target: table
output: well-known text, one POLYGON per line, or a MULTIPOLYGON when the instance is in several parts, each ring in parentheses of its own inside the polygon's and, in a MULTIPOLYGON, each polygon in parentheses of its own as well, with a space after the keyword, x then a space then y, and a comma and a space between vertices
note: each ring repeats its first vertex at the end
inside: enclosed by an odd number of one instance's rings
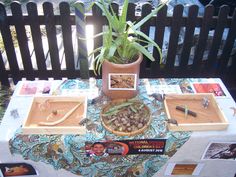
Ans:
MULTIPOLYGON (((0 162, 20 162, 25 161, 35 166, 40 176, 76 176, 80 175, 87 176, 125 176, 164 176, 164 174, 167 162, 202 162, 201 157, 208 143, 215 140, 220 141, 232 141, 236 142, 236 120, 230 107, 236 107, 234 101, 220 79, 144 79, 140 81, 138 97, 146 103, 152 110, 153 121, 149 129, 143 134, 132 137, 122 137, 116 136, 106 131, 101 124, 99 117, 100 109, 103 103, 108 101, 106 97, 102 96, 96 103, 88 102, 88 116, 91 122, 85 126, 89 129, 85 135, 21 135, 21 125, 23 120, 26 116, 33 98, 32 96, 17 96, 19 87, 22 82, 18 84, 15 92, 12 97, 3 119, 0 130, 0 162), (163 109, 162 103, 154 101, 147 95, 147 80, 150 85, 180 85, 184 92, 190 92, 187 86, 194 82, 210 83, 215 82, 219 83, 227 96, 216 98, 218 103, 224 112, 230 123, 228 129, 223 131, 182 132, 170 132, 166 129, 165 122, 166 116, 163 109), (167 138, 167 143, 164 155, 142 155, 114 156, 104 159, 99 158, 91 160, 85 156, 83 149, 85 141, 99 141, 109 139, 119 140, 124 139, 143 139, 146 138, 167 138), (18 109, 19 117, 15 119, 11 114, 14 109, 18 109)), ((235 161, 203 161, 204 167, 201 173, 202 176, 233 176, 236 172, 235 165, 235 161), (227 172, 221 170, 223 166, 227 172), (216 171, 213 167, 219 167, 216 171)), ((89 86, 88 81, 84 80, 80 82, 84 87, 89 86)), ((97 82, 98 89, 102 85, 99 79, 97 82)))

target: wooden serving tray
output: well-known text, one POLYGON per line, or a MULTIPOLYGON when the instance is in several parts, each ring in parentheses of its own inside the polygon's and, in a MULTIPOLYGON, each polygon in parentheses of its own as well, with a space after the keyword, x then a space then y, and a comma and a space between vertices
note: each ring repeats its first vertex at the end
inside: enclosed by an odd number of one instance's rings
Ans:
POLYGON ((71 97, 53 96, 44 96, 40 97, 34 97, 28 116, 22 126, 23 134, 82 134, 86 132, 86 128, 78 124, 82 119, 86 117, 87 109, 87 101, 86 97, 82 96, 75 97, 75 96, 71 97), (64 121, 58 121, 63 120, 64 121))
POLYGON ((174 124, 168 123, 168 126, 169 130, 176 131, 193 131, 216 130, 222 130, 227 128, 228 126, 228 122, 226 118, 217 103, 213 94, 206 93, 202 93, 200 94, 171 94, 167 95, 164 101, 165 110, 167 115, 168 119, 175 119, 178 123, 178 127, 174 124), (189 110, 194 111, 197 115, 198 116, 194 117, 188 114, 187 117, 185 112, 180 111, 176 109, 176 106, 181 106, 188 109, 189 110), (209 106, 205 109, 202 103, 204 97, 208 99, 209 101, 209 106))

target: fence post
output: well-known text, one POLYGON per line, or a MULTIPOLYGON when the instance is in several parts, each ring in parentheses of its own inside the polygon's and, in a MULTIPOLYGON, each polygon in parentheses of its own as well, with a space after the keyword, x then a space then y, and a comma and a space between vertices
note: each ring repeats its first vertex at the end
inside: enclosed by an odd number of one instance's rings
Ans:
POLYGON ((86 42, 84 39, 80 39, 86 37, 85 32, 85 9, 83 4, 79 2, 76 2, 74 6, 75 6, 75 8, 76 24, 78 47, 78 60, 80 68, 80 77, 84 79, 85 79, 89 78, 88 59, 87 49, 86 42))
POLYGON ((42 37, 41 33, 39 15, 38 16, 37 4, 34 2, 30 2, 28 3, 27 4, 27 10, 29 19, 29 23, 31 31, 32 39, 37 65, 38 73, 39 73, 38 75, 40 79, 47 79, 48 77, 46 76, 47 68, 45 61, 46 59, 44 54, 42 37))
POLYGON ((11 77, 13 78, 14 83, 17 83, 21 78, 20 74, 19 73, 19 67, 17 61, 16 52, 15 54, 14 46, 11 33, 9 22, 8 23, 6 11, 4 5, 0 3, 0 29, 4 45, 10 68, 11 77))
POLYGON ((21 56, 24 69, 26 73, 26 78, 29 79, 34 79, 32 62, 31 59, 28 43, 28 38, 26 34, 26 29, 23 20, 23 13, 21 8, 21 4, 17 2, 13 2, 11 5, 12 16, 14 21, 15 21, 15 28, 20 51, 21 56))
POLYGON ((62 33, 64 49, 65 58, 66 66, 66 70, 67 70, 69 74, 68 75, 72 76, 76 75, 75 72, 75 65, 74 54, 72 36, 72 30, 70 22, 70 7, 68 2, 61 2, 59 5, 60 9, 61 25, 62 29, 62 33))
POLYGON ((54 12, 53 8, 53 4, 50 2, 44 2, 43 4, 43 8, 45 19, 46 32, 47 34, 49 51, 51 63, 53 73, 53 77, 57 79, 61 79, 61 75, 60 74, 61 68, 59 58, 59 52, 57 39, 56 32, 56 25, 54 12))

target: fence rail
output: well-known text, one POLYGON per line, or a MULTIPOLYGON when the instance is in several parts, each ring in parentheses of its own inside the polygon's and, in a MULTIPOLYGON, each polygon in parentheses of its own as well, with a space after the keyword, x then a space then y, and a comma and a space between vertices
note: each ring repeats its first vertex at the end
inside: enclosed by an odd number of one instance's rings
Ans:
MULTIPOLYGON (((181 5, 176 5, 173 10, 173 16, 167 16, 167 5, 163 8, 140 29, 147 35, 153 35, 154 40, 158 43, 162 50, 165 62, 160 65, 158 51, 150 49, 156 61, 152 62, 144 59, 141 65, 140 77, 154 78, 155 77, 220 77, 231 87, 236 86, 236 54, 235 50, 236 26, 236 12, 235 10, 233 16, 229 16, 229 6, 222 6, 219 11, 218 16, 214 16, 214 6, 206 6, 204 16, 198 16, 198 6, 194 5, 189 8, 187 16, 183 16, 184 7, 181 5)), ((75 15, 71 13, 69 3, 63 2, 59 4, 59 15, 54 14, 52 3, 48 2, 43 3, 43 14, 39 15, 36 3, 31 2, 27 4, 27 14, 23 14, 21 4, 14 2, 11 6, 12 15, 8 15, 3 4, 0 4, 0 24, 1 38, 0 69, 0 80, 3 85, 9 85, 9 78, 13 78, 14 83, 23 78, 32 79, 38 78, 43 79, 51 78, 59 79, 63 77, 74 78, 81 76, 80 70, 75 66, 79 57, 77 50, 78 44, 76 40, 76 33, 73 33, 76 24, 75 15)), ((107 22, 100 9, 96 6, 93 6, 91 14, 86 15, 86 23, 93 25, 95 34, 101 32, 104 26, 107 22)), ((141 16, 135 13, 135 4, 129 3, 128 20, 139 20, 152 10, 152 6, 148 4, 143 5, 141 11, 141 16)), ((96 48, 102 44, 102 37, 94 39, 94 47, 96 48)), ((112 4, 117 13, 119 8, 118 4, 112 4)), ((89 71, 90 76, 95 77, 93 71, 89 71)))

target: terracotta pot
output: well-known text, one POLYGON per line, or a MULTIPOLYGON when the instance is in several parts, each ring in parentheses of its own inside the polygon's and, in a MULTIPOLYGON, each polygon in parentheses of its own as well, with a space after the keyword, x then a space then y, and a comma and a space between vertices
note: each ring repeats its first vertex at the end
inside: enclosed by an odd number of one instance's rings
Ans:
POLYGON ((140 63, 141 63, 143 59, 143 55, 140 53, 138 58, 135 62, 127 64, 118 64, 112 63, 106 60, 103 62, 102 69, 102 89, 105 95, 111 98, 112 99, 116 99, 120 98, 127 99, 132 98, 136 96, 138 92, 139 75, 140 69, 140 63))

